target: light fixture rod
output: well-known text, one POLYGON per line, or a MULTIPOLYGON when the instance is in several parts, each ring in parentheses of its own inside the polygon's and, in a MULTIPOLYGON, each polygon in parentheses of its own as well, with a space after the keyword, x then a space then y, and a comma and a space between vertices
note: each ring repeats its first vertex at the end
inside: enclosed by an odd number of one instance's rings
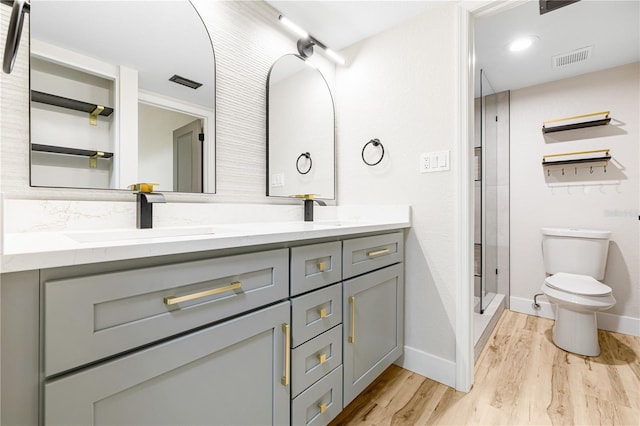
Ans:
POLYGON ((278 19, 288 28, 296 34, 303 38, 308 40, 315 45, 323 49, 330 58, 334 61, 342 65, 345 65, 345 60, 335 52, 329 48, 323 43, 319 40, 307 32, 287 18, 283 15, 279 15, 278 19))
POLYGON ((292 31, 299 36, 303 38, 308 38, 309 34, 300 27, 284 16, 283 15, 279 15, 278 19, 281 21, 284 26, 288 28, 292 31))

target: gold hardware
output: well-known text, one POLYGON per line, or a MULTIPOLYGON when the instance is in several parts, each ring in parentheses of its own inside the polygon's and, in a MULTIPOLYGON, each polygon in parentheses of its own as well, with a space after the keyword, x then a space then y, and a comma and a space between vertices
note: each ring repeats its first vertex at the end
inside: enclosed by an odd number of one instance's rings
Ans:
POLYGON ((130 185, 129 185, 128 189, 130 190, 137 191, 143 193, 152 193, 153 191, 154 186, 158 186, 160 184, 154 183, 138 183, 130 185))
POLYGON ((324 414, 326 412, 327 408, 327 404, 325 403, 320 403, 319 402, 318 407, 320 411, 320 414, 324 414))
POLYGON ((327 262, 325 261, 319 261, 317 265, 320 272, 325 272, 327 267, 327 262))
POLYGON ((90 168, 97 168, 97 159, 105 156, 104 152, 97 151, 92 155, 90 156, 90 160, 89 164, 90 168))
POLYGON ((587 114, 568 117, 559 119, 549 120, 543 122, 543 125, 546 125, 547 123, 551 123, 563 121, 589 117, 601 115, 605 115, 605 118, 608 118, 610 111, 604 111, 600 112, 587 114))
POLYGON ((389 248, 384 248, 386 249, 376 250, 378 251, 367 252, 367 256, 370 257, 376 256, 379 255, 389 253, 389 248))
POLYGON ((296 194, 291 197, 298 198, 309 200, 313 200, 314 198, 314 194, 296 194))
POLYGON ((571 152, 567 153, 551 154, 543 156, 543 162, 544 162, 546 158, 553 157, 565 156, 574 155, 579 155, 597 153, 604 153, 605 155, 609 155, 609 153, 610 149, 604 149, 600 150, 593 150, 587 151, 571 152))
POLYGON ((209 296, 233 290, 240 289, 242 286, 241 282, 236 281, 226 286, 204 291, 183 296, 178 297, 174 296, 169 296, 164 298, 164 304, 169 306, 192 300, 209 296))
POLYGON ((327 312, 326 308, 321 308, 323 309, 319 309, 318 311, 320 318, 324 318, 327 317, 327 312))
POLYGON ((90 125, 97 126, 97 118, 104 109, 106 107, 99 105, 97 105, 95 109, 90 113, 90 125))
POLYGON ((282 325, 283 332, 285 333, 285 356, 284 375, 281 380, 282 385, 287 386, 289 385, 290 363, 290 326, 284 322, 282 325))
POLYGON ((319 361, 321 365, 325 363, 327 359, 327 355, 324 353, 317 356, 319 361))
POLYGON ((348 342, 350 343, 354 343, 355 341, 355 296, 349 296, 348 301, 351 306, 351 336, 348 337, 348 342))

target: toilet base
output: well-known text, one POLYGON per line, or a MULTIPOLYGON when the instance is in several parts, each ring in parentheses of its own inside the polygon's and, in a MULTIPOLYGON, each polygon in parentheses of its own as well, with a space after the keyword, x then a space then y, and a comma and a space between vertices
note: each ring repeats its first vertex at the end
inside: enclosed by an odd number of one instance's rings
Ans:
POLYGON ((557 305, 555 323, 553 327, 553 341, 556 346, 566 351, 585 356, 598 356, 600 353, 600 348, 598 340, 598 333, 596 312, 592 311, 576 311, 568 309, 560 305, 557 305))

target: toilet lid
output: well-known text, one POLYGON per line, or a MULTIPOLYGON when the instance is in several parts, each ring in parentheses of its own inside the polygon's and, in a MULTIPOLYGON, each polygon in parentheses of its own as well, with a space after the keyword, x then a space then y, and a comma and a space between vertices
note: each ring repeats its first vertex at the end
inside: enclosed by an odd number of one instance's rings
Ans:
POLYGON ((557 273, 545 279, 545 283, 550 287, 563 291, 579 295, 594 296, 604 296, 611 293, 611 288, 590 276, 564 273, 557 273))

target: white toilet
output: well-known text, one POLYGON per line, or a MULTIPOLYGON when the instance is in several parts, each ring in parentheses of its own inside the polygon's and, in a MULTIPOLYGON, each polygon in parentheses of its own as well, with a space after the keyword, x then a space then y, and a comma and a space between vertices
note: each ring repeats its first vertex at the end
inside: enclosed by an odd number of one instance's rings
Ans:
POLYGON ((542 228, 542 245, 545 270, 549 275, 542 286, 542 291, 556 307, 553 331, 553 342, 560 348, 573 353, 588 356, 598 356, 600 352, 598 340, 596 312, 612 308, 616 303, 610 287, 600 282, 604 276, 611 231, 579 229, 542 228))

